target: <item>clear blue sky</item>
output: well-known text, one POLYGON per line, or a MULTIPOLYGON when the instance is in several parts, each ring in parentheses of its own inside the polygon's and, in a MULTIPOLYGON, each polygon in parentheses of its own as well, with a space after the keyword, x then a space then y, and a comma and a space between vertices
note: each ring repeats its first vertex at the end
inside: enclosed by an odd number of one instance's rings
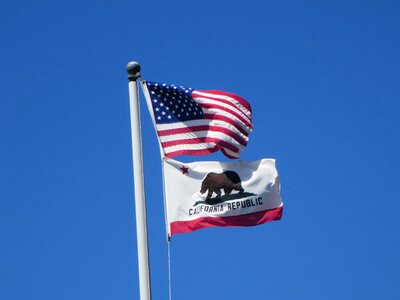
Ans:
MULTIPOLYGON (((400 198, 399 187, 400 123, 400 2, 394 1, 218 1, 1 1, 0 6, 1 65, 0 70, 0 298, 10 300, 139 299, 128 93, 126 65, 131 59, 141 62, 143 79, 179 84, 199 89, 220 89, 240 95, 251 103, 254 114, 254 130, 242 159, 276 158, 281 180, 285 211, 281 221, 250 228, 212 228, 174 237, 172 243, 173 299, 308 299, 399 299, 400 295, 400 198)), ((161 169, 157 139, 146 108, 142 101, 142 127, 153 299, 168 299, 167 249, 163 211, 161 169)), ((226 160, 220 153, 198 159, 226 160)), ((183 162, 196 158, 182 157, 183 162)))

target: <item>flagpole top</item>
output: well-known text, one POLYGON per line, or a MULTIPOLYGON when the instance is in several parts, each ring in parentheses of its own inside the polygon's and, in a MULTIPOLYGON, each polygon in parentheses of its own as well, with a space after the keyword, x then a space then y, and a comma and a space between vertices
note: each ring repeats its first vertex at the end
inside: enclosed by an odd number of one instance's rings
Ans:
POLYGON ((136 81, 139 77, 140 79, 141 75, 140 72, 141 68, 139 63, 134 61, 132 61, 127 64, 128 81, 136 81))

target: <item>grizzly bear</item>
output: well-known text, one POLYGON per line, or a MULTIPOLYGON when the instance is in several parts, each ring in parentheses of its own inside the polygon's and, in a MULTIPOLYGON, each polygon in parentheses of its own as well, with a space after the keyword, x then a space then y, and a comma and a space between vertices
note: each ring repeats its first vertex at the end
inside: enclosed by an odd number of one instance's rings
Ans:
POLYGON ((207 199, 211 198, 214 191, 217 195, 217 196, 221 196, 221 189, 225 190, 224 191, 225 195, 229 195, 234 190, 241 192, 239 193, 245 192, 241 184, 241 180, 239 176, 236 172, 228 170, 221 173, 208 173, 202 183, 200 191, 201 194, 205 193, 208 189, 207 199))

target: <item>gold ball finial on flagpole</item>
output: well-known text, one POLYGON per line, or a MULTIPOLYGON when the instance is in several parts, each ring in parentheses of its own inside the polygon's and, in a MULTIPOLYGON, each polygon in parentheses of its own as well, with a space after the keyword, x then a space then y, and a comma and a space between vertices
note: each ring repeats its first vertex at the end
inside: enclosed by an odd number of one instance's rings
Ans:
POLYGON ((139 63, 135 61, 134 61, 127 63, 127 67, 128 79, 130 81, 136 81, 139 77, 140 79, 141 75, 140 72, 141 68, 139 63))

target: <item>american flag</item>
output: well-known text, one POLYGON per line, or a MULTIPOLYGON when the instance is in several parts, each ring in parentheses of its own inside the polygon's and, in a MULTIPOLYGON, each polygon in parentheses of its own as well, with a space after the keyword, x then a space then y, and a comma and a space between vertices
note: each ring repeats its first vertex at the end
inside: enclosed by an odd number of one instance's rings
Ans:
POLYGON ((200 155, 209 154, 221 150, 228 158, 239 158, 241 151, 245 149, 248 142, 248 136, 253 127, 251 108, 248 102, 239 96, 226 92, 214 90, 195 90, 170 84, 142 81, 145 96, 149 106, 160 142, 165 155, 170 158, 179 155, 200 155))

